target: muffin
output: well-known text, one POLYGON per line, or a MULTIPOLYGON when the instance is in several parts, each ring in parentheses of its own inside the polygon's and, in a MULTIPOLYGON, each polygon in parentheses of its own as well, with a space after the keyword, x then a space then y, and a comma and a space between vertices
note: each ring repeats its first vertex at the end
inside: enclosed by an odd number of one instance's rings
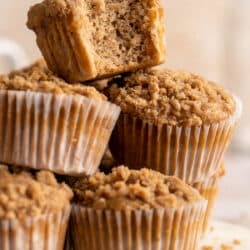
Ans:
POLYGON ((218 196, 219 186, 219 182, 221 179, 225 174, 225 168, 223 164, 222 165, 217 173, 213 176, 202 182, 198 182, 192 185, 193 188, 197 189, 203 198, 205 198, 208 202, 207 208, 203 225, 203 235, 207 232, 210 221, 215 204, 216 200, 218 196))
POLYGON ((0 76, 0 162, 19 165, 33 168, 50 170, 56 173, 68 175, 73 175, 92 174, 97 170, 108 143, 112 131, 120 112, 120 108, 112 103, 106 101, 106 97, 97 91, 95 88, 78 84, 70 85, 63 80, 55 76, 48 69, 43 61, 39 61, 28 68, 5 75, 0 76))
POLYGON ((8 167, 0 165, 0 250, 7 250, 33 249, 40 250, 63 250, 63 248, 70 212, 70 201, 73 195, 71 189, 64 184, 59 184, 56 180, 53 174, 47 171, 40 171, 33 175, 27 172, 11 173, 8 167))
POLYGON ((107 175, 102 173, 98 173, 92 176, 78 181, 73 188, 75 195, 71 216, 69 232, 70 236, 70 241, 73 249, 79 250, 83 248, 87 250, 100 249, 106 250, 111 249, 116 249, 137 250, 141 249, 158 250, 162 249, 169 250, 195 250, 201 234, 201 228, 206 208, 206 202, 195 189, 175 177, 168 177, 149 169, 131 170, 126 167, 121 166, 113 169, 111 174, 107 175))
POLYGON ((214 175, 220 166, 225 151, 229 143, 241 113, 241 105, 239 100, 213 82, 208 81, 199 76, 188 72, 163 69, 145 69, 115 78, 111 81, 106 93, 110 101, 121 107, 122 113, 118 121, 111 138, 110 149, 115 160, 120 164, 124 164, 133 168, 150 167, 167 175, 174 175, 191 184, 205 180, 209 176, 214 175))
POLYGON ((37 43, 51 70, 61 76, 68 81, 73 82, 83 81, 106 77, 147 67, 162 63, 165 59, 165 30, 163 14, 163 9, 159 0, 137 0, 139 1, 123 0, 118 1, 112 0, 77 0, 73 1, 65 0, 45 0, 41 3, 37 4, 31 8, 28 14, 27 26, 37 34, 37 43))

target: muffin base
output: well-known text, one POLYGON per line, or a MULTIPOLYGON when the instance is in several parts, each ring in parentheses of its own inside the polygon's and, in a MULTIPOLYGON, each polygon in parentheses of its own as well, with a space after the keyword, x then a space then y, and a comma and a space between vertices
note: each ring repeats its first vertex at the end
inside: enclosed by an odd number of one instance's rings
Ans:
POLYGON ((67 229, 70 212, 70 209, 65 209, 64 211, 53 214, 49 214, 36 217, 28 218, 21 220, 23 221, 15 220, 0 220, 0 250, 24 250, 28 249, 45 250, 63 250, 64 240, 65 242, 65 236, 67 229))
POLYGON ((88 250, 150 250, 193 250, 197 249, 197 244, 201 234, 201 227, 205 212, 206 206, 206 200, 184 208, 172 209, 157 209, 142 211, 110 211, 90 209, 74 205, 72 210, 70 226, 70 242, 75 250, 85 249, 88 250))
POLYGON ((206 180, 208 176, 212 176, 217 172, 232 136, 241 114, 241 103, 236 97, 236 110, 233 116, 221 122, 209 125, 185 127, 181 126, 155 125, 141 120, 141 119, 122 113, 112 134, 110 144, 110 149, 114 158, 119 164, 123 164, 135 169, 147 167, 167 175, 173 175, 178 177, 188 183, 194 183, 206 180))
POLYGON ((80 175, 85 174, 89 175, 95 173, 100 163, 102 157, 106 149, 112 131, 120 112, 120 108, 108 102, 93 99, 82 96, 59 95, 33 92, 0 90, 0 149, 2 153, 0 155, 0 162, 19 165, 36 169, 43 169, 50 170, 56 173, 68 175, 80 175))

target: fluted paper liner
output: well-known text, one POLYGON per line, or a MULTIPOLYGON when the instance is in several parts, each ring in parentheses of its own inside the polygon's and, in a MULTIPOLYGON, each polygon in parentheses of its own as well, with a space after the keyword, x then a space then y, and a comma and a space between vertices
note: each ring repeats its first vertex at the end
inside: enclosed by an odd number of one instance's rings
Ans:
POLYGON ((30 217, 26 219, 20 220, 0 220, 0 250, 63 250, 63 247, 68 224, 69 217, 70 213, 70 209, 64 209, 66 210, 53 214, 49 214, 36 217, 30 217))
POLYGON ((241 114, 241 103, 236 97, 236 112, 229 118, 220 122, 209 125, 195 126, 188 127, 182 126, 156 125, 143 121, 141 119, 122 113, 119 119, 111 137, 110 146, 111 151, 114 158, 118 163, 123 164, 135 169, 143 167, 148 167, 167 175, 174 175, 188 183, 194 183, 203 181, 209 176, 213 176, 220 166, 222 159, 230 141, 241 114))
POLYGON ((206 200, 190 205, 176 209, 170 208, 155 209, 142 211, 130 211, 98 210, 85 208, 75 205, 72 211, 69 231, 71 239, 72 247, 75 250, 160 250, 193 250, 197 249, 197 244, 201 234, 201 227, 204 217, 206 206, 206 200))
POLYGON ((37 169, 46 169, 57 173, 70 175, 93 174, 97 170, 108 143, 110 136, 119 114, 120 110, 117 106, 105 101, 93 99, 82 96, 59 95, 43 93, 19 91, 10 91, 0 90, 0 162, 25 166, 37 169))
POLYGON ((207 180, 191 185, 196 189, 197 189, 203 198, 207 200, 208 202, 204 220, 203 227, 203 234, 205 234, 207 232, 209 225, 211 217, 215 204, 218 194, 218 186, 219 178, 217 177, 209 177, 211 178, 207 178, 207 180))

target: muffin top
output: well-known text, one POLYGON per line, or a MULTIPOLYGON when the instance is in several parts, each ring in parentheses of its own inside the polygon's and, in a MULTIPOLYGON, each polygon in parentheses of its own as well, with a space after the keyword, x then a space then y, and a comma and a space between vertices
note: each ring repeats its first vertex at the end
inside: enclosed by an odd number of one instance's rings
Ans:
POLYGON ((155 171, 149 169, 131 170, 121 165, 120 167, 114 168, 110 174, 106 175, 103 173, 98 173, 90 177, 80 179, 74 184, 73 188, 75 195, 75 202, 85 207, 97 209, 120 210, 136 210, 143 209, 141 210, 156 208, 164 208, 169 207, 174 208, 199 201, 203 199, 197 191, 177 178, 165 176, 155 171))
POLYGON ((70 204, 70 199, 72 198, 73 194, 70 188, 64 183, 60 184, 57 182, 53 174, 47 171, 40 171, 33 175, 30 172, 24 171, 14 173, 9 171, 8 167, 1 165, 0 168, 0 220, 5 219, 18 219, 27 218, 27 216, 38 216, 47 213, 55 213, 67 208, 70 204))
POLYGON ((221 121, 231 116, 235 110, 235 101, 233 97, 216 84, 205 79, 197 75, 188 72, 163 69, 147 69, 131 73, 122 77, 117 77, 110 82, 111 86, 105 91, 110 100, 120 106, 123 112, 139 118, 145 121, 156 124, 164 124, 176 126, 199 126, 203 124, 209 124, 221 121))
MULTIPOLYGON (((84 12, 84 8, 83 8, 85 1, 79 0, 45 0, 41 2, 36 4, 31 7, 28 13, 28 19, 27 24, 28 28, 32 29, 36 29, 38 27, 42 25, 44 25, 48 22, 50 18, 62 19, 70 17, 70 19, 72 26, 77 27, 81 27, 82 22, 82 13, 84 12)), ((102 2, 104 1, 100 0, 94 0, 96 1, 98 6, 99 1, 102 2)))
POLYGON ((90 98, 98 99, 102 100, 106 100, 106 97, 95 89, 94 87, 87 86, 79 84, 68 84, 62 79, 56 76, 47 68, 46 64, 43 60, 39 60, 30 66, 24 69, 18 71, 14 71, 7 75, 0 75, 0 89, 7 90, 20 90, 37 92, 57 94, 78 95, 84 96, 90 98))

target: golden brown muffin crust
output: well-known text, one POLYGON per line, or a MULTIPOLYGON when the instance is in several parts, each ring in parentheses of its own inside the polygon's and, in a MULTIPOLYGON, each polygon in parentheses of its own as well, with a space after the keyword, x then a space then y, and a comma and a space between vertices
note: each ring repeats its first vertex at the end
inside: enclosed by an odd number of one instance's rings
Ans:
POLYGON ((79 84, 69 84, 62 79, 54 75, 47 67, 44 61, 42 60, 36 62, 30 66, 22 70, 14 71, 7 75, 0 75, 0 90, 18 90, 38 92, 47 93, 59 94, 74 95, 79 95, 95 99, 106 100, 106 97, 96 90, 94 87, 86 86, 79 84))
POLYGON ((194 125, 199 126, 203 124, 209 124, 221 121, 230 117, 235 112, 235 100, 231 95, 216 84, 205 79, 197 75, 188 72, 163 69, 145 69, 126 75, 121 78, 116 78, 111 82, 112 86, 107 90, 107 94, 111 101, 120 106, 123 112, 155 124, 160 124, 193 126, 194 125))
POLYGON ((32 6, 28 14, 27 26, 36 33, 38 45, 51 70, 71 82, 101 79, 114 76, 123 72, 130 72, 140 68, 161 64, 165 59, 166 52, 165 39, 165 30, 163 10, 160 0, 80 0, 45 0, 33 6, 32 6))
POLYGON ((27 216, 38 216, 47 213, 56 213, 70 206, 70 199, 72 198, 73 194, 70 188, 65 184, 59 184, 56 180, 53 174, 47 171, 42 171, 38 172, 34 175, 26 171, 24 171, 17 173, 10 173, 7 166, 0 166, 0 220, 5 219, 18 219, 27 218, 27 216))
POLYGON ((98 173, 91 177, 79 179, 74 185, 73 189, 75 193, 75 202, 85 207, 90 207, 96 209, 125 210, 150 209, 155 208, 178 207, 190 203, 196 202, 203 199, 198 192, 177 178, 175 177, 167 177, 155 171, 147 169, 135 170, 131 170, 121 165, 120 167, 114 168, 110 174, 106 175, 102 173, 98 173))

